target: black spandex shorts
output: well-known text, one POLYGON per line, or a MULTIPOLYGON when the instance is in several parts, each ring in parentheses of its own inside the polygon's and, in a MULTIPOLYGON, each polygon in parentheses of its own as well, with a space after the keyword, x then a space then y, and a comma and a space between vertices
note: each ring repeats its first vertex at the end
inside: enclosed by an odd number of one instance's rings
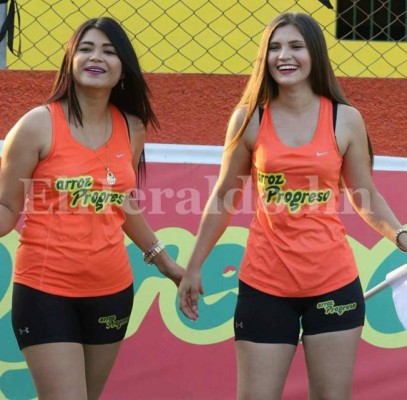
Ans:
POLYGON ((14 284, 12 304, 12 323, 15 335, 20 349, 32 345, 57 342, 73 342, 85 344, 107 344, 123 340, 125 335, 133 304, 133 284, 124 290, 114 294, 96 297, 67 297, 46 293, 21 284, 14 284))
POLYGON ((261 343, 286 343, 296 345, 299 340, 301 329, 303 335, 310 335, 351 329, 364 325, 365 307, 363 292, 358 277, 355 281, 337 290, 318 296, 298 298, 274 296, 257 290, 239 280, 239 292, 234 320, 235 339, 261 343))

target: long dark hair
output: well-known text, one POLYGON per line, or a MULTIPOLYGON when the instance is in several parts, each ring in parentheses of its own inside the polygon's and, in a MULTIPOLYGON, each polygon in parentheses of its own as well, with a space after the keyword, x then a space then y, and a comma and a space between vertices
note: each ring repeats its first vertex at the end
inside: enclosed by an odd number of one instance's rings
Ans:
MULTIPOLYGON (((66 99, 68 106, 68 118, 82 125, 82 111, 76 94, 73 73, 73 59, 79 43, 86 32, 94 28, 103 32, 108 38, 114 47, 118 57, 122 64, 122 76, 121 81, 111 91, 109 102, 117 107, 121 112, 137 116, 142 122, 145 128, 150 124, 155 129, 159 128, 159 123, 150 103, 151 92, 144 78, 134 49, 128 36, 118 22, 108 17, 102 17, 88 20, 78 27, 69 41, 64 55, 60 69, 57 74, 51 93, 47 101, 49 103, 66 99)), ((143 149, 138 167, 138 182, 145 179, 145 153, 143 149)))
MULTIPOLYGON (((277 28, 289 25, 296 27, 303 37, 311 59, 311 69, 309 78, 312 91, 317 95, 326 97, 339 103, 350 105, 350 104, 336 78, 329 59, 327 45, 322 31, 316 20, 304 13, 296 13, 288 12, 280 15, 273 19, 265 28, 261 40, 255 65, 241 98, 235 109, 246 106, 247 110, 245 118, 241 127, 233 141, 232 145, 237 143, 247 126, 257 106, 264 108, 270 101, 278 96, 279 92, 278 84, 276 82, 268 71, 267 60, 270 39, 277 28)), ((373 152, 370 140, 368 135, 368 149, 370 158, 371 168, 373 165, 373 152)))

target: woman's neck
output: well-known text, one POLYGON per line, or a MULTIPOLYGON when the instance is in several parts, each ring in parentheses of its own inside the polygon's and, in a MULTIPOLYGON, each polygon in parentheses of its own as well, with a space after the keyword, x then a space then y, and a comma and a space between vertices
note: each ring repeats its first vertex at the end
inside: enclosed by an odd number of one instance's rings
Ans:
POLYGON ((307 87, 295 88, 294 87, 288 88, 279 88, 279 94, 272 102, 280 107, 287 109, 295 110, 299 110, 306 109, 319 99, 319 96, 314 93, 308 85, 307 87))
POLYGON ((89 92, 77 92, 77 96, 78 100, 82 113, 82 117, 83 123, 89 123, 91 124, 105 119, 108 112, 108 108, 110 92, 107 94, 100 91, 95 91, 89 92))

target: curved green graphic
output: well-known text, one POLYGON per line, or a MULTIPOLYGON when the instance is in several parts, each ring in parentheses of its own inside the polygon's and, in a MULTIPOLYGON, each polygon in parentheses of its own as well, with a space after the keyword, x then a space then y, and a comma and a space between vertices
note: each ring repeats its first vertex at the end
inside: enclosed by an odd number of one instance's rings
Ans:
POLYGON ((21 352, 18 347, 11 325, 11 305, 12 283, 12 273, 14 262, 14 257, 18 243, 18 233, 14 231, 5 237, 0 239, 0 335, 1 339, 0 354, 0 400, 6 399, 15 400, 27 400, 36 398, 35 388, 21 352))
MULTIPOLYGON (((196 323, 186 319, 178 309, 177 288, 154 267, 144 263, 141 251, 126 237, 126 243, 135 279, 134 309, 130 319, 127 337, 132 336, 138 329, 156 298, 163 321, 170 332, 178 338, 188 343, 205 345, 222 342, 233 337, 233 314, 237 296, 239 267, 247 239, 248 229, 243 227, 229 227, 207 258, 202 270, 202 282, 206 293, 199 299, 200 317, 196 323)), ((0 399, 26 400, 35 398, 35 391, 31 378, 14 337, 11 326, 11 305, 12 271, 14 256, 18 242, 18 233, 14 231, 0 241, 0 331, 2 342, 0 349, 0 399)), ((391 289, 387 288, 366 302, 366 322, 362 336, 363 340, 374 346, 385 348, 401 348, 407 346, 407 332, 398 320, 393 303, 391 289)), ((372 249, 368 249, 353 238, 347 237, 354 251, 360 274, 362 285, 365 291, 383 281, 387 273, 405 262, 405 256, 387 239, 380 240, 372 249)), ((185 229, 174 227, 159 230, 156 235, 165 243, 170 254, 181 265, 186 265, 195 239, 194 235, 185 229)))
MULTIPOLYGON (((407 346, 407 330, 404 329, 397 316, 393 301, 391 288, 387 288, 366 301, 366 317, 362 337, 365 341, 375 346, 383 348, 401 348, 407 346)), ((390 240, 386 239, 381 239, 374 247, 369 250, 352 238, 348 238, 353 248, 360 274, 362 285, 365 292, 384 280, 387 273, 403 264, 407 261, 405 255, 398 250, 390 240)))

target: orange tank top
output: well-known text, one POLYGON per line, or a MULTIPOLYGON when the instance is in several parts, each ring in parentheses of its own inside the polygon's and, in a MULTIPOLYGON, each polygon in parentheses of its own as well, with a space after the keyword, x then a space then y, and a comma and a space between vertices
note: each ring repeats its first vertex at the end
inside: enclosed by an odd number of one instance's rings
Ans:
POLYGON ((129 286, 133 279, 122 228, 126 216, 121 207, 128 193, 135 187, 136 179, 132 164, 132 153, 125 119, 119 110, 111 104, 112 133, 108 142, 95 151, 84 146, 73 138, 60 102, 48 104, 52 120, 52 145, 46 158, 39 163, 33 173, 31 190, 28 196, 25 219, 20 237, 20 243, 16 256, 14 281, 48 293, 73 297, 88 297, 110 294, 121 290, 129 286), (116 177, 116 183, 110 186, 106 180, 106 163, 116 177))
POLYGON ((319 119, 315 133, 310 143, 295 148, 289 147, 282 143, 274 128, 269 107, 265 108, 253 152, 252 182, 255 210, 256 214, 250 226, 247 246, 241 265, 239 277, 242 281, 259 290, 271 294, 286 297, 303 297, 319 295, 335 290, 353 281, 358 275, 353 252, 347 240, 344 227, 339 217, 340 190, 339 185, 342 162, 342 158, 337 148, 332 121, 332 102, 323 96, 320 101, 319 119))

